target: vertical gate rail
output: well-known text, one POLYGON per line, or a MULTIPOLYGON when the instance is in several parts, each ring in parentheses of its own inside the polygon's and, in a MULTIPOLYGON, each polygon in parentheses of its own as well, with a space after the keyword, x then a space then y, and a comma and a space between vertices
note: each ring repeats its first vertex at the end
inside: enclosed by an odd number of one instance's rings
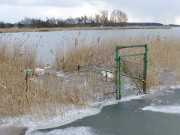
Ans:
POLYGON ((115 71, 116 75, 116 99, 119 99, 117 100, 121 99, 121 76, 124 76, 132 78, 134 82, 134 79, 138 79, 143 81, 143 91, 144 95, 146 92, 146 88, 147 72, 147 50, 148 52, 147 48, 147 44, 143 44, 145 45, 140 45, 124 46, 117 46, 116 49, 116 73, 115 71), (123 74, 122 73, 121 64, 122 64, 121 62, 123 57, 132 56, 137 56, 140 55, 144 55, 144 59, 143 57, 144 63, 143 74, 143 78, 141 78, 134 76, 123 74), (119 56, 119 52, 118 54, 119 49, 130 48, 134 48, 137 47, 144 47, 145 49, 145 53, 133 54, 129 55, 125 55, 119 56))

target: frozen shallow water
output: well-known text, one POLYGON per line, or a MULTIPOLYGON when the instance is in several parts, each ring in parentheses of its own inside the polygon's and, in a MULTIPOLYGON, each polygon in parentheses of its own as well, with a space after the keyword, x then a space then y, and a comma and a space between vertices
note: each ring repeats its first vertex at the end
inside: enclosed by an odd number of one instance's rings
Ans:
POLYGON ((103 108, 99 114, 92 116, 86 117, 82 119, 77 120, 74 122, 60 127, 52 128, 37 130, 33 132, 29 132, 28 135, 31 133, 34 135, 44 135, 72 134, 76 135, 81 133, 89 135, 117 135, 121 134, 146 135, 176 135, 180 133, 180 97, 180 89, 171 89, 167 89, 161 90, 156 93, 137 98, 130 100, 126 99, 124 102, 120 102, 117 104, 107 106, 103 108))

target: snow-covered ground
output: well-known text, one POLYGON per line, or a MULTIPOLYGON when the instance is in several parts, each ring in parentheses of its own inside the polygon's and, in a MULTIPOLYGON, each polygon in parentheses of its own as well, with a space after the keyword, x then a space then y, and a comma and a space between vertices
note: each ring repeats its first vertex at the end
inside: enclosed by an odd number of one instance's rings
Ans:
POLYGON ((155 105, 149 105, 151 106, 147 106, 143 108, 142 109, 142 110, 149 111, 159 112, 166 113, 180 114, 180 106, 178 105, 167 105, 161 106, 163 105, 159 106, 155 105))
POLYGON ((50 131, 51 132, 43 133, 38 131, 34 132, 29 132, 29 131, 25 134, 28 135, 96 135, 96 133, 91 129, 93 128, 87 127, 69 127, 71 128, 62 129, 58 129, 50 131))
MULTIPOLYGON (((103 102, 97 102, 91 103, 89 104, 93 107, 85 107, 80 109, 75 107, 76 106, 72 105, 67 108, 71 108, 62 116, 59 112, 59 115, 50 119, 51 120, 38 120, 34 117, 27 115, 19 117, 12 118, 8 118, 1 120, 3 124, 0 126, 5 127, 15 126, 22 127, 27 127, 28 129, 26 133, 28 135, 34 134, 33 133, 33 131, 38 129, 42 129, 58 127, 72 122, 78 119, 81 119, 87 116, 95 115, 99 113, 104 106, 115 104, 122 102, 130 101, 133 99, 141 99, 142 97, 146 97, 146 95, 138 95, 136 96, 132 95, 134 96, 129 96, 123 97, 119 102, 115 99, 111 99, 102 101, 103 102)), ((75 134, 73 135, 79 134, 77 135, 85 134, 89 135, 94 134, 90 127, 79 127, 75 128, 60 129, 54 130, 52 132, 48 132, 48 134, 54 135, 55 134, 75 134)), ((180 115, 180 106, 175 105, 175 106, 171 105, 167 106, 161 106, 152 105, 142 108, 142 110, 147 111, 152 111, 170 113, 179 113, 180 115)), ((170 87, 171 89, 180 88, 180 84, 179 86, 172 86, 170 87)), ((154 95, 154 90, 150 91, 150 95, 154 95)), ((41 133, 36 132, 36 135, 41 135, 41 133)), ((174 91, 168 91, 167 89, 167 94, 168 92, 172 93, 174 91)), ((164 87, 159 88, 164 90, 164 87)))
MULTIPOLYGON (((145 95, 140 95, 136 96, 128 96, 123 98, 119 101, 115 100, 116 99, 106 100, 102 102, 91 103, 92 107, 91 108, 85 107, 81 109, 77 109, 73 104, 71 107, 73 109, 67 110, 69 111, 64 114, 66 115, 61 116, 61 115, 54 117, 50 120, 44 121, 39 121, 31 116, 26 115, 26 116, 17 117, 13 118, 7 118, 2 120, 2 122, 6 124, 4 124, 0 125, 3 126, 7 127, 12 126, 27 127, 28 129, 26 133, 28 135, 32 134, 34 130, 40 129, 51 128, 61 126, 72 122, 78 119, 81 119, 87 116, 94 115, 98 114, 104 106, 115 104, 116 104, 119 102, 131 101, 133 99, 139 99, 145 95)), ((78 129, 74 128, 71 130, 73 134, 74 133, 78 130, 78 132, 82 133, 82 134, 86 132, 88 134, 90 134, 90 129, 87 127, 79 127, 78 129)), ((61 130, 59 131, 53 131, 52 135, 53 134, 58 134, 55 132, 61 132, 61 134, 66 134, 66 132, 67 131, 61 130)))
MULTIPOLYGON (((176 104, 172 105, 174 104, 168 105, 161 105, 151 104, 151 105, 143 107, 142 110, 147 111, 159 112, 164 113, 179 114, 180 114, 180 105, 178 104, 176 104)), ((180 85, 175 86, 173 85, 171 86, 170 86, 168 90, 165 90, 162 92, 166 93, 170 93, 168 94, 174 93, 174 89, 179 89, 180 87, 180 85)), ((158 100, 159 103, 163 101, 159 100, 158 100)), ((166 101, 166 103, 169 103, 169 101, 166 101)))

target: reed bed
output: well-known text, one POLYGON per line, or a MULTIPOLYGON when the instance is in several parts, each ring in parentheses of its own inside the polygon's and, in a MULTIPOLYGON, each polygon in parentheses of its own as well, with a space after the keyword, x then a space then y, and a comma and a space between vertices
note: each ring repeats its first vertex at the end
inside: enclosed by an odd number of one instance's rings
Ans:
POLYGON ((0 103, 0 119, 4 118, 20 116, 25 115, 29 115, 38 120, 49 119, 57 115, 62 115, 68 110, 69 106, 74 105, 78 108, 90 106, 89 103, 95 101, 110 97, 104 94, 109 90, 111 89, 107 83, 96 83, 98 79, 103 79, 97 74, 92 76, 92 73, 87 74, 86 76, 82 75, 78 75, 77 72, 67 72, 65 77, 60 77, 56 76, 55 69, 53 71, 49 71, 48 75, 44 76, 35 76, 35 75, 28 77, 26 82, 26 74, 24 73, 24 69, 35 69, 39 65, 36 60, 36 53, 35 49, 29 47, 25 47, 18 44, 13 46, 9 46, 5 43, 1 42, 0 57, 0 103), (103 84, 103 90, 101 87, 103 84))
MULTIPOLYGON (((166 36, 168 37, 162 37, 161 35, 155 36, 146 36, 140 35, 133 38, 121 37, 123 38, 117 38, 109 37, 105 39, 99 41, 99 38, 95 41, 89 44, 82 45, 78 45, 78 41, 76 44, 72 44, 68 49, 67 53, 62 55, 61 54, 63 53, 56 53, 56 62, 59 67, 62 67, 67 70, 74 70, 77 68, 77 64, 108 69, 114 71, 115 71, 115 50, 116 46, 137 45, 144 44, 148 44, 148 66, 147 73, 148 71, 147 85, 148 89, 152 89, 151 88, 162 84, 161 78, 160 75, 160 70, 163 69, 176 73, 178 79, 179 75, 180 57, 180 46, 179 44, 180 42, 178 38, 174 37, 166 36)), ((119 51, 119 55, 130 54, 144 52, 144 48, 134 48, 132 49, 123 49, 119 51)), ((137 63, 138 61, 143 58, 137 57, 132 57, 127 60, 137 63)))
MULTIPOLYGON (((27 83, 25 78, 24 69, 35 69, 39 64, 36 57, 37 55, 36 48, 32 48, 17 43, 13 46, 9 46, 8 43, 0 41, 0 103, 0 119, 10 117, 26 115, 30 115, 38 119, 48 119, 58 115, 62 115, 69 109, 68 106, 74 105, 78 108, 86 106, 91 106, 89 103, 115 97, 115 95, 109 94, 115 91, 115 84, 111 81, 107 82, 103 80, 99 72, 81 69, 81 71, 78 75, 77 68, 77 64, 107 69, 115 71, 115 50, 116 46, 148 44, 148 68, 147 81, 148 89, 161 85, 162 81, 161 79, 160 70, 163 69, 176 73, 177 78, 179 77, 180 55, 180 50, 179 39, 172 37, 161 37, 160 35, 155 37, 149 37, 141 35, 130 39, 126 37, 118 38, 109 37, 104 39, 98 38, 87 44, 84 39, 74 39, 74 43, 70 44, 66 51, 62 48, 58 47, 56 53, 56 57, 54 69, 45 76, 34 76, 29 77, 27 83), (58 70, 62 71, 66 75, 58 77, 55 72, 58 70)), ((139 48, 135 49, 126 49, 119 51, 120 55, 142 52, 145 51, 139 48)), ((140 57, 134 58, 128 58, 128 62, 135 62, 140 61, 140 57)), ((131 67, 135 67, 135 65, 130 65, 131 67)), ((124 80, 124 84, 128 83, 124 80)))

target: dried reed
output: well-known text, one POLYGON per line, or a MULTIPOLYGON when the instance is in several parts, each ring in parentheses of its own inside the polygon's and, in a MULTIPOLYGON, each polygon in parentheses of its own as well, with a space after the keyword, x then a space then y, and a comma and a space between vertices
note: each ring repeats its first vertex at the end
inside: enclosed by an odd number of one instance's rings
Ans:
MULTIPOLYGON (((94 71, 92 72, 84 72, 79 75, 75 72, 77 64, 87 65, 90 66, 104 68, 115 71, 115 47, 117 46, 125 45, 148 44, 148 79, 147 84, 149 89, 153 87, 161 84, 160 69, 164 69, 175 72, 179 77, 180 55, 179 50, 180 52, 179 40, 174 37, 159 38, 162 36, 152 37, 139 36, 133 39, 123 38, 118 38, 118 39, 109 37, 108 39, 101 40, 100 37, 90 43, 91 44, 81 43, 76 39, 72 45, 69 45, 68 51, 64 52, 61 49, 57 49, 56 56, 56 63, 55 68, 67 70, 71 70, 71 72, 67 72, 65 77, 58 77, 54 75, 50 75, 42 77, 28 77, 28 83, 26 84, 25 76, 23 69, 29 68, 34 69, 38 64, 36 61, 36 49, 34 49, 17 44, 14 46, 8 46, 8 43, 0 42, 0 103, 0 118, 12 116, 16 116, 28 114, 42 114, 40 115, 36 115, 39 119, 50 118, 58 114, 57 109, 63 114, 69 105, 73 104, 80 107, 89 105, 89 101, 94 101, 101 100, 105 98, 111 98, 113 97, 106 94, 114 91, 114 84, 108 82, 104 82, 99 74, 94 71)), ((119 52, 121 55, 135 53, 144 51, 140 49, 129 49, 127 50, 122 50, 119 52)), ((131 58, 127 60, 131 62, 140 60, 139 58, 131 58)))
MULTIPOLYGON (((159 72, 160 72, 160 69, 166 69, 166 70, 174 72, 179 76, 180 56, 179 50, 180 51, 179 41, 180 40, 175 37, 163 37, 160 35, 153 37, 140 35, 130 39, 126 37, 120 38, 113 38, 109 37, 108 39, 104 39, 98 44, 99 42, 97 38, 97 42, 93 42, 89 44, 80 45, 75 48, 74 44, 70 45, 69 44, 69 48, 67 52, 63 57, 63 63, 65 69, 70 70, 75 70, 76 68, 76 64, 80 64, 89 66, 109 69, 115 71, 115 47, 118 46, 131 45, 148 44, 148 78, 147 85, 148 89, 161 84, 161 80, 159 72)), ((127 54, 131 54, 140 52, 144 52, 144 47, 143 50, 139 48, 131 49, 122 49, 119 53, 120 55, 127 54)), ((132 57, 128 59, 131 62, 138 62, 141 58, 136 57, 132 57)), ((59 52, 58 54, 57 52, 58 58, 62 57, 59 52)), ((57 62, 59 65, 63 64, 57 62)))

